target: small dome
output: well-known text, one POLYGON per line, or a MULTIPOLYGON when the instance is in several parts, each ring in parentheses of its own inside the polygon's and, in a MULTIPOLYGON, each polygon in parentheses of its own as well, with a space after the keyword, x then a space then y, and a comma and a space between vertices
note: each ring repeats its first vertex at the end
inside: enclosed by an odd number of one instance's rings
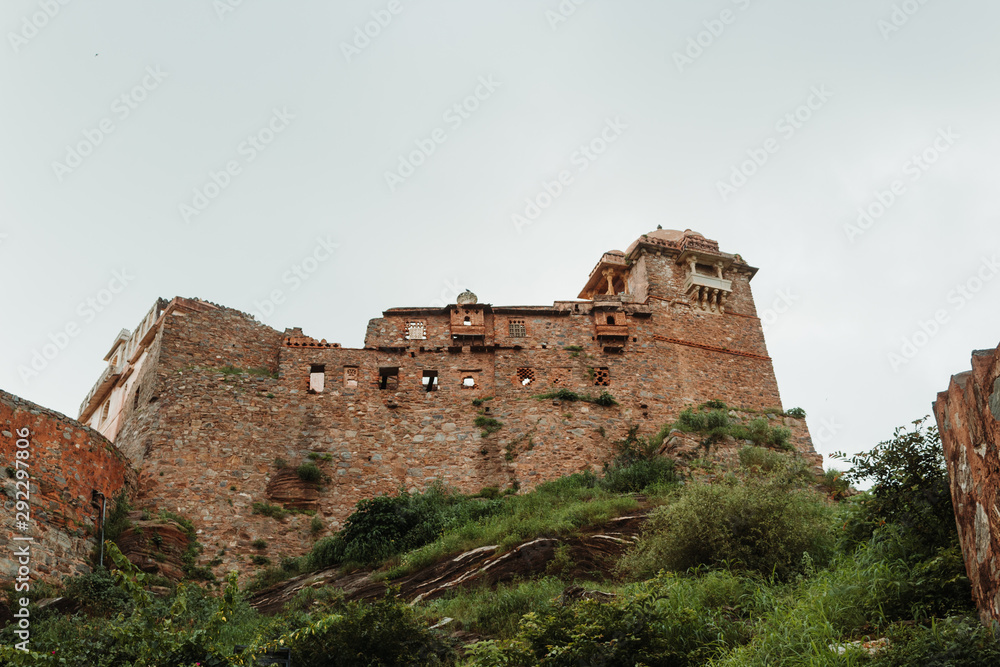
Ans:
POLYGON ((474 293, 467 289, 457 296, 457 304, 462 305, 467 305, 476 304, 478 301, 478 297, 474 293))
POLYGON ((610 250, 604 253, 604 254, 608 255, 621 256, 625 256, 625 252, 618 250, 614 249, 616 250, 610 250))

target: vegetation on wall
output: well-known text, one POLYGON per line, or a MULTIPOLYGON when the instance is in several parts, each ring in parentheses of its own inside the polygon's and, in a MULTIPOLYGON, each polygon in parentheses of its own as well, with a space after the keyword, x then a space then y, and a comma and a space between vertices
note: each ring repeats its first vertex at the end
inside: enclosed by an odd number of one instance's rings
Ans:
MULTIPOLYGON (((77 609, 73 616, 32 608, 32 653, 13 650, 14 626, 0 630, 0 663, 15 665, 247 665, 252 653, 280 645, 292 648, 294 665, 326 665, 334 655, 338 665, 463 665, 472 667, 612 665, 701 665, 739 667, 782 665, 961 666, 999 664, 1000 642, 977 622, 955 534, 937 434, 919 423, 851 460, 853 468, 835 479, 873 485, 862 494, 833 496, 815 482, 801 458, 771 446, 745 445, 728 468, 718 470, 714 481, 679 480, 669 461, 655 455, 663 434, 641 435, 636 428, 615 444, 616 454, 601 474, 579 473, 542 485, 530 493, 508 495, 494 488, 470 496, 439 487, 422 494, 403 493, 363 501, 337 534, 319 541, 308 558, 283 560, 279 569, 289 573, 326 565, 370 564, 391 578, 488 543, 506 550, 539 535, 569 537, 642 507, 653 512, 638 543, 621 557, 615 572, 575 579, 569 550, 562 549, 533 578, 483 589, 457 590, 441 599, 411 605, 390 595, 372 603, 347 602, 340 591, 306 589, 276 617, 262 616, 249 607, 231 576, 219 598, 184 583, 162 598, 148 594, 149 576, 137 571, 109 542, 108 555, 117 569, 68 580, 63 592, 77 609), (232 652, 237 643, 251 647, 241 654, 232 652)), ((711 412, 723 408, 700 408, 708 427, 711 412)))

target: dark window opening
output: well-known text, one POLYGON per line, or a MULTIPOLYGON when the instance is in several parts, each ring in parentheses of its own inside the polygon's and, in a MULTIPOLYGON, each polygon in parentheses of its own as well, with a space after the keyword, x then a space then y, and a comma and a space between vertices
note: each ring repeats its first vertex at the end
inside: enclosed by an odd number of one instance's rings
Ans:
POLYGON ((463 321, 463 326, 471 326, 471 319, 469 316, 465 316, 465 317, 463 321))
POLYGON ((426 392, 436 391, 438 388, 438 371, 424 371, 423 373, 422 382, 426 392))
POLYGON ((137 385, 135 391, 133 403, 133 410, 137 409, 139 405, 141 385, 137 385))
POLYGON ((607 315, 607 324, 610 325, 615 325, 615 318, 613 315, 609 315, 608 317, 607 315))
POLYGON ((594 386, 609 386, 610 384, 609 368, 603 367, 594 369, 594 386))
POLYGON ((398 368, 380 368, 379 371, 380 378, 379 383, 379 390, 395 390, 398 386, 398 368))

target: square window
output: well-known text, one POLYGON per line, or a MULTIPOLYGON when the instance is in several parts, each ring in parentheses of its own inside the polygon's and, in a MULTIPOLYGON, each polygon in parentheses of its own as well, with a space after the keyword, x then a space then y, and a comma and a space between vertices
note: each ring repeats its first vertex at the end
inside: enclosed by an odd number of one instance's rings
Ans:
POLYGON ((609 369, 605 367, 595 368, 594 371, 593 381, 594 386, 609 386, 610 382, 609 369))
POLYGON ((426 325, 424 321, 412 321, 407 323, 407 340, 422 340, 426 339, 426 325))
POLYGON ((534 382, 535 378, 535 373, 533 368, 517 368, 517 380, 520 385, 527 386, 534 382))
POLYGON ((462 380, 462 389, 476 389, 478 386, 475 376, 471 375, 465 375, 462 380))
POLYGON ((526 328, 524 319, 508 319, 508 329, 510 337, 526 337, 526 328))
POLYGON ((398 374, 399 370, 397 366, 394 368, 379 368, 379 389, 395 391, 398 387, 398 374))
POLYGON ((358 386, 358 374, 359 370, 358 367, 344 367, 344 381, 345 387, 353 388, 358 386))

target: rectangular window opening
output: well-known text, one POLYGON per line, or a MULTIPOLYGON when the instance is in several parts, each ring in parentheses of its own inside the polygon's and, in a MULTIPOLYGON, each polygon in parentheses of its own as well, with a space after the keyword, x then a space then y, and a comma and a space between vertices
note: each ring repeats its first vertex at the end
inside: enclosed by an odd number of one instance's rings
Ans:
POLYGON ((350 388, 356 388, 358 385, 358 375, 359 371, 358 367, 344 367, 344 386, 350 388))
POLYGON ((316 364, 310 366, 309 388, 308 393, 313 394, 321 393, 324 391, 325 377, 325 365, 314 365, 316 364))
POLYGON ((396 390, 398 387, 398 367, 391 368, 379 368, 379 390, 396 390))
POLYGON ((533 383, 535 379, 535 373, 533 368, 517 368, 517 379, 519 384, 523 386, 527 386, 533 383))
POLYGON ((422 384, 427 392, 436 391, 438 388, 438 371, 423 371, 422 384))
POLYGON ((594 368, 594 386, 610 386, 610 380, 609 369, 606 367, 594 368))
POLYGON ((508 323, 509 337, 526 337, 526 327, 524 319, 509 319, 508 323))

